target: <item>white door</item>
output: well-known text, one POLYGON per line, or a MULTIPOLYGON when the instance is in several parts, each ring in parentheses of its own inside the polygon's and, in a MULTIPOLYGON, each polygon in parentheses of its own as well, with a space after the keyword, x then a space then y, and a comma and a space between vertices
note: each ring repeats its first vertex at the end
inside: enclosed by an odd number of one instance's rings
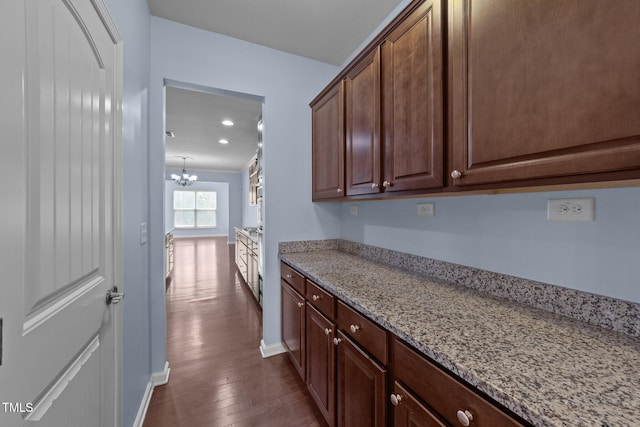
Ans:
POLYGON ((0 426, 112 427, 119 424, 120 322, 122 305, 106 305, 106 291, 114 285, 121 285, 121 220, 120 161, 122 53, 121 41, 101 0, 2 0, 0 34, 0 249, 0 315, 2 319, 0 375, 0 426))

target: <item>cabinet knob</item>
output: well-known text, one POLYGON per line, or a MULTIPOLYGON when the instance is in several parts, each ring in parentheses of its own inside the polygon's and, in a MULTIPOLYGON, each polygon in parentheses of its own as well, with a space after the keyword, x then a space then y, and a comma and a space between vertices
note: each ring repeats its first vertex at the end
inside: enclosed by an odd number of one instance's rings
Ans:
POLYGON ((343 190, 339 188, 337 189, 337 193, 341 193, 343 190))
POLYGON ((350 329, 351 332, 355 334, 357 332, 362 328, 358 325, 351 324, 349 329, 350 329))
POLYGON ((401 403, 402 399, 402 396, 399 394, 391 394, 390 396, 390 400, 393 406, 397 406, 401 403))
POLYGON ((371 188, 377 188, 380 186, 376 183, 372 183, 371 186, 371 188))
POLYGON ((331 334, 332 330, 333 329, 327 328, 326 327, 324 331, 327 336, 331 334))
POLYGON ((341 341, 342 343, 342 339, 340 338, 334 338, 333 341, 334 345, 336 345, 337 346, 341 341))
POLYGON ((461 411, 463 410, 458 410, 456 414, 457 418, 461 425, 465 426, 463 427, 468 427, 473 420, 473 415, 467 410, 461 411))
POLYGON ((462 173, 458 170, 453 170, 451 173, 451 177, 454 179, 458 179, 462 177, 462 173))
POLYGON ((299 308, 302 308, 304 305, 304 303, 300 302, 297 303, 297 304, 299 308))
POLYGON ((318 301, 321 297, 321 295, 313 295, 312 297, 313 301, 318 301))
POLYGON ((388 187, 392 187, 393 186, 393 182, 391 181, 386 181, 386 179, 383 183, 383 187, 388 188, 388 187))
POLYGON ((291 279, 293 276, 291 274, 287 274, 286 277, 287 278, 291 279))

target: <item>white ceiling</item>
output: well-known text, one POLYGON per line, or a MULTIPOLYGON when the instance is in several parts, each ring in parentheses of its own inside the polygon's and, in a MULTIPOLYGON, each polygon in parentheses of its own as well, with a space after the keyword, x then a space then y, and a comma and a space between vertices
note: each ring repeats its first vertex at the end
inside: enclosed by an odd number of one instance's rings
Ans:
POLYGON ((256 152, 258 141, 257 123, 261 112, 261 103, 236 97, 202 92, 167 86, 166 93, 166 130, 174 132, 175 138, 166 137, 165 159, 167 167, 182 169, 183 161, 180 157, 186 156, 193 158, 186 161, 187 170, 242 171, 256 152), (221 122, 226 119, 234 121, 234 126, 224 126, 221 122), (224 145, 217 142, 223 138, 230 142, 224 145))
MULTIPOLYGON (((151 14, 167 19, 334 65, 341 65, 403 0, 181 0, 147 0, 151 14)), ((175 132, 175 138, 166 138, 166 167, 181 169, 183 160, 177 157, 188 156, 194 160, 187 160, 187 170, 241 171, 255 153, 258 140, 256 124, 261 111, 261 103, 239 98, 183 89, 168 86, 166 100, 166 129, 175 132), (226 118, 232 119, 236 124, 233 128, 225 128, 220 122, 226 118), (231 142, 225 147, 216 141, 224 137, 231 142)))

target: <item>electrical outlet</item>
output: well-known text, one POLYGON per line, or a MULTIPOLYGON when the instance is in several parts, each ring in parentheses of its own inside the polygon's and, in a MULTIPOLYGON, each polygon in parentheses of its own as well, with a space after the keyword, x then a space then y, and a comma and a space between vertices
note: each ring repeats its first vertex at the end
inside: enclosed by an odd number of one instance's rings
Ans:
POLYGON ((350 214, 353 216, 358 216, 358 206, 351 206, 350 209, 350 214))
POLYGON ((434 215, 434 203, 423 203, 417 205, 417 215, 421 217, 433 217, 434 215))
POLYGON ((595 221, 595 198, 573 198, 571 199, 548 199, 547 210, 547 220, 554 221, 595 221))

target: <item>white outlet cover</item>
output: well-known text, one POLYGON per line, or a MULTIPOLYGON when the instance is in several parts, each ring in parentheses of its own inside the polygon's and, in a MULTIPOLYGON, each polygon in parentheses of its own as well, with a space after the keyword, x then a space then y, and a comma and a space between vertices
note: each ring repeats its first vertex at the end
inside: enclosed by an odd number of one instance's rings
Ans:
POLYGON ((417 205, 417 215, 421 217, 433 217, 434 215, 434 209, 435 211, 434 203, 422 203, 417 205))
POLYGON ((552 221, 567 221, 590 222, 595 220, 595 198, 571 198, 569 199, 548 199, 547 208, 547 220, 552 221))
POLYGON ((351 206, 350 209, 350 214, 353 216, 358 216, 358 206, 351 206))

